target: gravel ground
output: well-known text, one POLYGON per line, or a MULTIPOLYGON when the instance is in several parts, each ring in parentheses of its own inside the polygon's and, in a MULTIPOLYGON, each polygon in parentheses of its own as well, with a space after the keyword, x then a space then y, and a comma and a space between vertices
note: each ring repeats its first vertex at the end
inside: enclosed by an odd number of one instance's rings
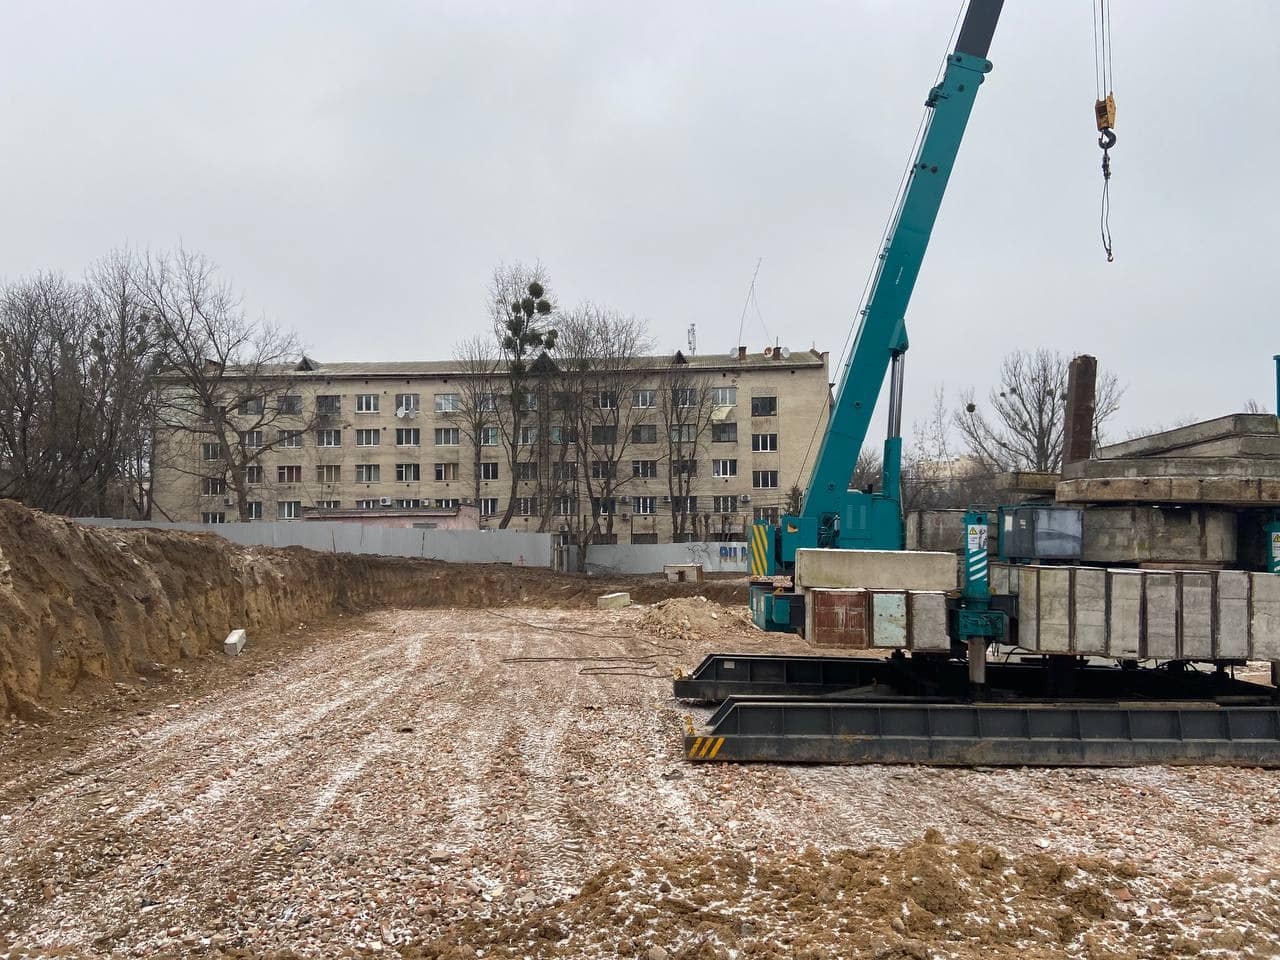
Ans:
MULTIPOLYGON (((716 637, 655 629, 651 612, 624 610, 387 611, 207 664, 199 683, 182 674, 151 682, 145 695, 124 691, 129 709, 63 712, 58 728, 14 731, 0 744, 0 956, 473 956, 824 957, 1280 956, 1280 775, 1268 771, 1198 768, 973 771, 899 767, 689 766, 680 757, 681 718, 690 711, 670 699, 670 670, 714 649, 762 650, 765 640, 727 612, 716 637)), ((801 649, 769 637, 770 649, 801 649)))

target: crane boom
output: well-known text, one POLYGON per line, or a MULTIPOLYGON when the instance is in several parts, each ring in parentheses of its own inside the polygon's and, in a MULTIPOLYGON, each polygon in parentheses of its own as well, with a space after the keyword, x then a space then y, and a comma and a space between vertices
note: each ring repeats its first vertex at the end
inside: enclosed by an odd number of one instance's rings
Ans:
POLYGON ((953 52, 948 55, 942 80, 929 92, 927 126, 899 205, 894 214, 867 303, 841 381, 799 517, 784 517, 775 544, 777 567, 788 567, 797 547, 821 546, 874 549, 901 549, 904 541, 900 497, 902 360, 908 346, 905 315, 979 86, 992 66, 986 57, 1004 0, 971 0, 953 52), (888 438, 885 443, 883 485, 879 494, 848 490, 886 375, 892 367, 888 438))

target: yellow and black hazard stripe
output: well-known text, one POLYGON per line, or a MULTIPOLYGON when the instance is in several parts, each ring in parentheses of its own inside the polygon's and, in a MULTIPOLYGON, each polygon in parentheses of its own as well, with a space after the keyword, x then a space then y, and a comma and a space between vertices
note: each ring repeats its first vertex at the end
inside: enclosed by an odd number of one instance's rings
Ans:
POLYGON ((763 524, 753 524, 751 528, 750 545, 751 567, 751 576, 762 577, 769 575, 768 533, 770 528, 763 524))
POLYGON ((715 759, 725 741, 725 737, 695 737, 687 753, 687 759, 694 760, 710 760, 715 759))

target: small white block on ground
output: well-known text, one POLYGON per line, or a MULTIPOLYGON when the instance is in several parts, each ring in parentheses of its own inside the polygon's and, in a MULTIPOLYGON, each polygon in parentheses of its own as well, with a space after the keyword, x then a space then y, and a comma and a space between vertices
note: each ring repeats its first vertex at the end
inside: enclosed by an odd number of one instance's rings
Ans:
POLYGON ((630 605, 631 600, 628 592, 615 592, 599 596, 597 603, 597 609, 613 609, 626 607, 630 605))
POLYGON ((886 551, 807 548, 796 551, 795 582, 797 588, 856 588, 878 590, 949 591, 958 588, 958 558, 952 553, 914 551, 886 551))
POLYGON ((239 654, 244 647, 247 639, 245 629, 237 629, 229 633, 224 642, 224 652, 229 655, 234 656, 239 654))
POLYGON ((668 582, 683 582, 700 583, 704 581, 704 573, 702 564, 667 564, 662 568, 668 582))

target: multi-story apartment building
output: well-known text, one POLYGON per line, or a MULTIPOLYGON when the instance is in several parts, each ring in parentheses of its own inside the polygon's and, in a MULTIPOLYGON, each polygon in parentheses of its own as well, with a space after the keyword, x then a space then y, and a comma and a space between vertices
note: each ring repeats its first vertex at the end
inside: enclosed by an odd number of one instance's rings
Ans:
POLYGON ((751 521, 783 512, 793 484, 804 485, 829 415, 830 391, 826 353, 740 350, 733 355, 678 357, 680 379, 672 381, 673 357, 643 357, 625 392, 596 388, 585 402, 623 414, 608 425, 578 428, 593 434, 574 445, 574 429, 560 421, 556 392, 522 401, 522 425, 515 431, 498 390, 492 396, 492 419, 469 415, 469 410, 488 408, 458 361, 304 363, 280 373, 224 414, 241 457, 228 456, 215 437, 194 430, 160 432, 153 494, 158 512, 172 519, 218 523, 239 521, 242 498, 246 519, 298 519, 311 510, 383 511, 477 503, 483 526, 498 526, 510 504, 515 466, 515 502, 508 528, 523 531, 587 529, 593 515, 601 518, 599 538, 623 543, 665 542, 673 539, 739 540, 751 521), (596 457, 588 446, 599 430, 613 453, 612 463, 596 457), (591 496, 605 475, 608 497, 591 496), (673 422, 696 405, 706 413, 673 422))

